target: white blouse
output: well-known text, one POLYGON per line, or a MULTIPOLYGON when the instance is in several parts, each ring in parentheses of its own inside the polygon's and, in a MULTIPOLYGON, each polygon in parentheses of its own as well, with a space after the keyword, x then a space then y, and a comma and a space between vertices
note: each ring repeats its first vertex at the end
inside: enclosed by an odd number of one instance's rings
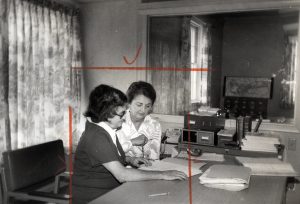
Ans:
POLYGON ((122 127, 117 133, 118 138, 122 146, 126 156, 139 157, 143 157, 151 159, 159 159, 160 152, 161 136, 161 126, 159 122, 151 118, 148 114, 137 131, 131 119, 129 110, 127 111, 125 117, 125 121, 122 125, 122 127), (143 147, 139 146, 133 146, 130 140, 137 137, 142 134, 148 138, 148 142, 143 147))

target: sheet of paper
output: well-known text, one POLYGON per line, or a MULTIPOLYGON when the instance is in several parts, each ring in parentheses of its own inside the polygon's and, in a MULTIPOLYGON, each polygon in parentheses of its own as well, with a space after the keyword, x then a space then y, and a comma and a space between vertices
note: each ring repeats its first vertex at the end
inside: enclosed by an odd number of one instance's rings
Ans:
POLYGON ((221 162, 225 161, 224 156, 223 154, 209 153, 201 153, 203 154, 199 157, 198 158, 199 160, 208 161, 216 161, 221 162))
MULTIPOLYGON (((147 166, 149 167, 143 166, 139 168, 143 170, 154 171, 159 171, 172 170, 176 170, 184 172, 188 177, 189 175, 189 171, 188 160, 181 159, 175 158, 167 158, 163 160, 156 160, 152 162, 152 166, 147 166)), ((193 162, 192 160, 191 165, 191 176, 202 173, 203 172, 199 169, 203 166, 207 163, 201 162, 193 162)))
POLYGON ((236 157, 236 158, 239 162, 243 164, 243 166, 251 168, 252 172, 252 175, 260 175, 279 176, 299 176, 299 173, 295 171, 295 170, 291 164, 280 160, 275 158, 256 158, 240 157, 236 157))

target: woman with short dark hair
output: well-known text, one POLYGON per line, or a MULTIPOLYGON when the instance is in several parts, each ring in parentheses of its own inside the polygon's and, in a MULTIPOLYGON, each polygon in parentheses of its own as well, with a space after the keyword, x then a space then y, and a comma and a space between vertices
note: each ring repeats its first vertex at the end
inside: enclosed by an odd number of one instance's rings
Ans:
POLYGON ((90 93, 88 109, 85 114, 87 120, 85 130, 81 137, 77 147, 75 155, 74 170, 72 178, 72 188, 73 204, 79 203, 84 204, 94 199, 127 181, 136 181, 158 179, 172 180, 177 179, 181 180, 187 178, 184 173, 177 171, 145 171, 132 168, 125 168, 126 164, 137 168, 142 163, 146 165, 152 164, 144 158, 126 157, 117 137, 116 132, 122 125, 126 111, 127 100, 125 94, 115 88, 105 85, 99 85, 90 93))
POLYGON ((131 103, 133 103, 132 102, 136 96, 141 95, 142 95, 150 99, 153 105, 156 99, 156 92, 153 86, 149 83, 142 81, 136 81, 138 82, 133 82, 129 87, 126 93, 127 94, 128 102, 131 103))
POLYGON ((132 82, 127 91, 127 96, 129 104, 129 109, 125 115, 125 121, 122 126, 122 129, 118 133, 122 147, 126 154, 126 155, 131 156, 146 158, 155 160, 159 158, 160 154, 161 134, 161 127, 159 122, 151 117, 150 114, 152 111, 153 106, 156 99, 156 92, 151 84, 143 81, 132 82))

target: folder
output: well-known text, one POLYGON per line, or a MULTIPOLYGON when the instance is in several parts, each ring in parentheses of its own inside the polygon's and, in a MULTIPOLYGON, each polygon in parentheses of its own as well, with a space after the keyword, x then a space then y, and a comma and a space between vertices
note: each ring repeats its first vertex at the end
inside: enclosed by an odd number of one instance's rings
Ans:
POLYGON ((233 191, 239 191, 249 187, 248 186, 250 181, 251 171, 251 169, 247 167, 234 165, 214 165, 209 168, 199 177, 200 183, 208 187, 215 188, 223 189, 233 191))

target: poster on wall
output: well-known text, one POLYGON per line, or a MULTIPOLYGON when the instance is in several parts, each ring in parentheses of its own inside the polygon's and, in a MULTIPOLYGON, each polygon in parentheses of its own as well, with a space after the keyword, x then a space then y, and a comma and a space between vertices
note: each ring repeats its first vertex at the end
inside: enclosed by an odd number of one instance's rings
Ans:
POLYGON ((224 95, 227 97, 239 97, 260 98, 271 98, 272 96, 272 85, 273 79, 271 78, 255 77, 238 77, 226 76, 224 82, 224 95))

